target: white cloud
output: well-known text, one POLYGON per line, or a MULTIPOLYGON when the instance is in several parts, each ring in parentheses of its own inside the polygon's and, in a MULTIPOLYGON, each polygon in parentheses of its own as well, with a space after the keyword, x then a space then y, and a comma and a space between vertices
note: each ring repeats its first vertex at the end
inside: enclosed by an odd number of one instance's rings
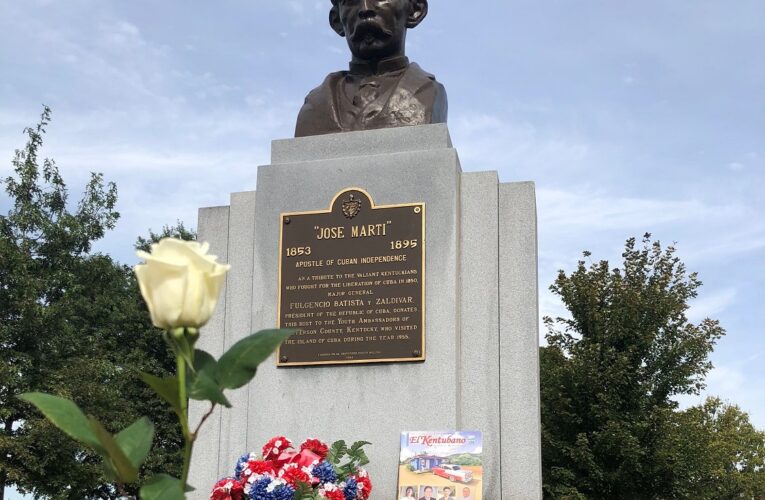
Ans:
POLYGON ((146 41, 142 38, 139 28, 133 24, 123 20, 116 20, 108 23, 103 23, 98 26, 100 37, 99 41, 102 46, 125 51, 129 51, 141 49, 147 45, 146 41))
POLYGON ((329 12, 329 0, 287 0, 284 4, 288 9, 291 22, 298 26, 309 25, 326 21, 326 16, 320 16, 319 13, 323 11, 329 12))
POLYGON ((709 206, 697 200, 668 200, 644 198, 616 197, 609 195, 603 191, 594 191, 585 187, 565 191, 558 189, 541 189, 537 190, 541 216, 550 229, 561 229, 583 227, 594 229, 622 229, 627 232, 637 229, 654 227, 665 223, 693 220, 706 220, 710 217, 734 217, 741 214, 741 208, 734 205, 724 206, 709 206))
POLYGON ((731 364, 716 366, 708 373, 706 380, 707 387, 699 396, 684 396, 676 398, 682 408, 700 404, 708 397, 716 396, 731 404, 735 404, 750 415, 750 420, 757 429, 765 429, 765 400, 761 397, 763 384, 765 384, 765 378, 761 370, 756 371, 757 375, 753 376, 752 365, 757 366, 761 365, 757 360, 763 357, 765 351, 746 358, 752 361, 741 363, 737 365, 731 364))
POLYGON ((739 391, 748 379, 740 369, 730 367, 722 366, 714 369, 707 376, 708 392, 718 393, 727 397, 739 391))
POLYGON ((756 252, 765 249, 765 225, 763 219, 757 219, 744 217, 729 221, 730 227, 723 229, 714 237, 688 248, 685 252, 688 261, 698 262, 709 261, 718 261, 722 258, 729 258, 733 256, 756 252))
POLYGON ((727 168, 733 171, 739 171, 744 169, 745 165, 739 162, 732 162, 727 165, 727 168))
POLYGON ((699 298, 692 301, 687 315, 690 321, 694 322, 698 322, 706 318, 714 318, 734 304, 737 297, 737 290, 733 287, 729 287, 721 290, 714 291, 704 290, 699 298))

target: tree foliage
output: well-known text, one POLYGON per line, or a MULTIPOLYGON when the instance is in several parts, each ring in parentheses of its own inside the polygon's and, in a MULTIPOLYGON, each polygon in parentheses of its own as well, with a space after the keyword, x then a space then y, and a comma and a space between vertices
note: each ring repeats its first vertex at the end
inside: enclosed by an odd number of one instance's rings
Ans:
POLYGON ((179 220, 177 220, 175 225, 170 226, 166 225, 157 233, 150 229, 147 237, 139 236, 134 246, 136 250, 141 250, 149 253, 153 243, 157 243, 164 238, 174 238, 189 241, 195 241, 197 236, 194 230, 186 228, 183 222, 179 220))
POLYGON ((15 399, 16 394, 40 388, 55 392, 67 391, 62 381, 72 382, 71 391, 82 394, 93 392, 93 405, 109 398, 110 380, 114 375, 114 367, 101 362, 101 356, 94 356, 94 331, 79 320, 89 304, 98 300, 103 276, 83 270, 100 267, 104 261, 85 259, 92 243, 113 227, 117 219, 115 185, 104 185, 101 175, 93 174, 75 211, 70 210, 67 189, 54 162, 48 159, 40 160, 38 155, 51 111, 45 108, 38 126, 25 129, 27 143, 24 149, 16 151, 12 164, 16 177, 5 178, 5 190, 12 201, 8 215, 0 216, 0 382, 0 417, 2 421, 3 438, 0 444, 1 480, 22 487, 43 483, 51 495, 63 491, 79 491, 81 483, 93 483, 96 474, 91 457, 78 451, 73 444, 58 437, 56 432, 24 403, 15 399), (67 477, 75 477, 75 484, 71 484, 67 477))
POLYGON ((686 315, 689 301, 696 297, 701 283, 695 273, 689 274, 671 246, 664 249, 647 234, 639 246, 634 238, 627 241, 621 267, 611 268, 607 260, 589 264, 582 259, 573 273, 560 272, 550 289, 562 299, 570 314, 568 318, 546 318, 548 346, 541 351, 543 444, 545 495, 554 498, 671 498, 676 480, 673 461, 667 452, 665 437, 677 424, 674 412, 678 405, 672 397, 683 394, 697 394, 703 387, 705 375, 711 367, 708 356, 724 331, 717 321, 706 319, 697 324, 690 323, 686 315))
POLYGON ((671 498, 691 498, 701 500, 718 500, 748 498, 762 498, 765 493, 765 432, 759 431, 750 423, 748 415, 737 406, 724 403, 721 399, 710 397, 702 404, 674 414, 668 431, 662 443, 662 452, 667 462, 671 463, 674 478, 671 498))
MULTIPOLYGON (((145 478, 157 472, 177 473, 182 440, 172 411, 137 376, 138 369, 162 376, 174 371, 174 360, 159 337, 160 332, 151 325, 131 269, 113 261, 110 257, 92 252, 92 244, 113 228, 118 218, 116 185, 105 182, 100 174, 92 174, 78 203, 70 203, 67 187, 54 161, 39 157, 51 110, 45 107, 39 125, 26 129, 27 143, 12 159, 13 175, 3 181, 11 204, 7 215, 0 215, 0 490, 11 485, 38 498, 115 498, 118 490, 102 476, 97 457, 61 433, 28 404, 14 397, 23 392, 40 391, 71 398, 86 412, 106 423, 110 433, 123 428, 144 414, 157 426, 154 446, 140 474, 145 478)), ((162 234, 193 237, 182 225, 165 229, 162 234)), ((151 235, 138 241, 139 246, 158 236, 151 235)))

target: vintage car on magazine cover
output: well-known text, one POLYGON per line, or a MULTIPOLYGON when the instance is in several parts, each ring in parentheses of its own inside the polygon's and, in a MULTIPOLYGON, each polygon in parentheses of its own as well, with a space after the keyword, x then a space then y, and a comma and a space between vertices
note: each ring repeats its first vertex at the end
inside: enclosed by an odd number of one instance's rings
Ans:
POLYGON ((446 478, 453 482, 457 482, 468 483, 472 481, 473 476, 473 472, 469 470, 463 469, 458 465, 446 464, 442 464, 432 469, 433 474, 446 478))

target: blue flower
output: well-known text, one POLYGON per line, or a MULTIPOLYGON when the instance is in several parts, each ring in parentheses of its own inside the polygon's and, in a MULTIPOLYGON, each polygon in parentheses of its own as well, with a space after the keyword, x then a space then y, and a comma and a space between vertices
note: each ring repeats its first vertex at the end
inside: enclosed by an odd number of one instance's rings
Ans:
POLYGON ((346 500, 356 500, 358 491, 358 486, 357 482, 355 478, 351 477, 351 478, 347 479, 345 489, 343 490, 346 500))
POLYGON ((234 475, 237 479, 241 479, 241 474, 247 464, 249 460, 257 458, 253 453, 248 453, 241 456, 237 461, 235 468, 234 475))
POLYGON ((321 483, 334 482, 337 480, 337 475, 333 467, 328 461, 323 461, 318 464, 314 466, 312 471, 312 475, 320 480, 321 483))
POLYGON ((270 477, 264 477, 253 483, 249 493, 249 498, 252 500, 293 500, 295 490, 290 486, 286 484, 281 484, 275 487, 272 491, 269 491, 269 486, 274 479, 270 477))

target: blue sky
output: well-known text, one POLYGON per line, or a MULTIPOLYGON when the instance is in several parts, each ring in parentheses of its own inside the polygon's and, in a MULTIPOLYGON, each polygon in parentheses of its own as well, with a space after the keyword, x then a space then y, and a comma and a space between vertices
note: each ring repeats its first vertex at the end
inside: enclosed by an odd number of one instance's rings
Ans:
MULTIPOLYGON (((765 348, 763 299, 765 242, 765 61, 763 57, 765 5, 761 0, 644 0, 640 2, 493 0, 477 1, 433 0, 428 19, 409 35, 408 55, 445 84, 450 98, 450 131, 465 171, 497 170, 502 181, 535 180, 538 193, 541 313, 557 315, 562 307, 546 290, 558 268, 572 269, 582 250, 616 261, 625 238, 651 232, 665 243, 675 242, 688 268, 699 272, 705 284, 690 314, 694 321, 706 316, 720 319, 728 332, 712 356, 716 369, 708 376, 709 392, 739 404, 765 429, 765 348)), ((75 195, 93 170, 118 183, 122 216, 119 226, 97 248, 133 263, 131 245, 137 235, 180 219, 195 227, 197 207, 226 204, 231 191, 255 189, 255 166, 268 163, 270 139, 290 137, 303 96, 330 72, 345 67, 348 57, 344 42, 326 24, 329 0, 228 0, 216 2, 81 0, 0 0, 0 175, 8 174, 13 150, 23 145, 22 127, 35 122, 44 102, 54 110, 44 153, 56 160, 75 195)), ((0 211, 8 210, 7 195, 0 195, 0 211)))

